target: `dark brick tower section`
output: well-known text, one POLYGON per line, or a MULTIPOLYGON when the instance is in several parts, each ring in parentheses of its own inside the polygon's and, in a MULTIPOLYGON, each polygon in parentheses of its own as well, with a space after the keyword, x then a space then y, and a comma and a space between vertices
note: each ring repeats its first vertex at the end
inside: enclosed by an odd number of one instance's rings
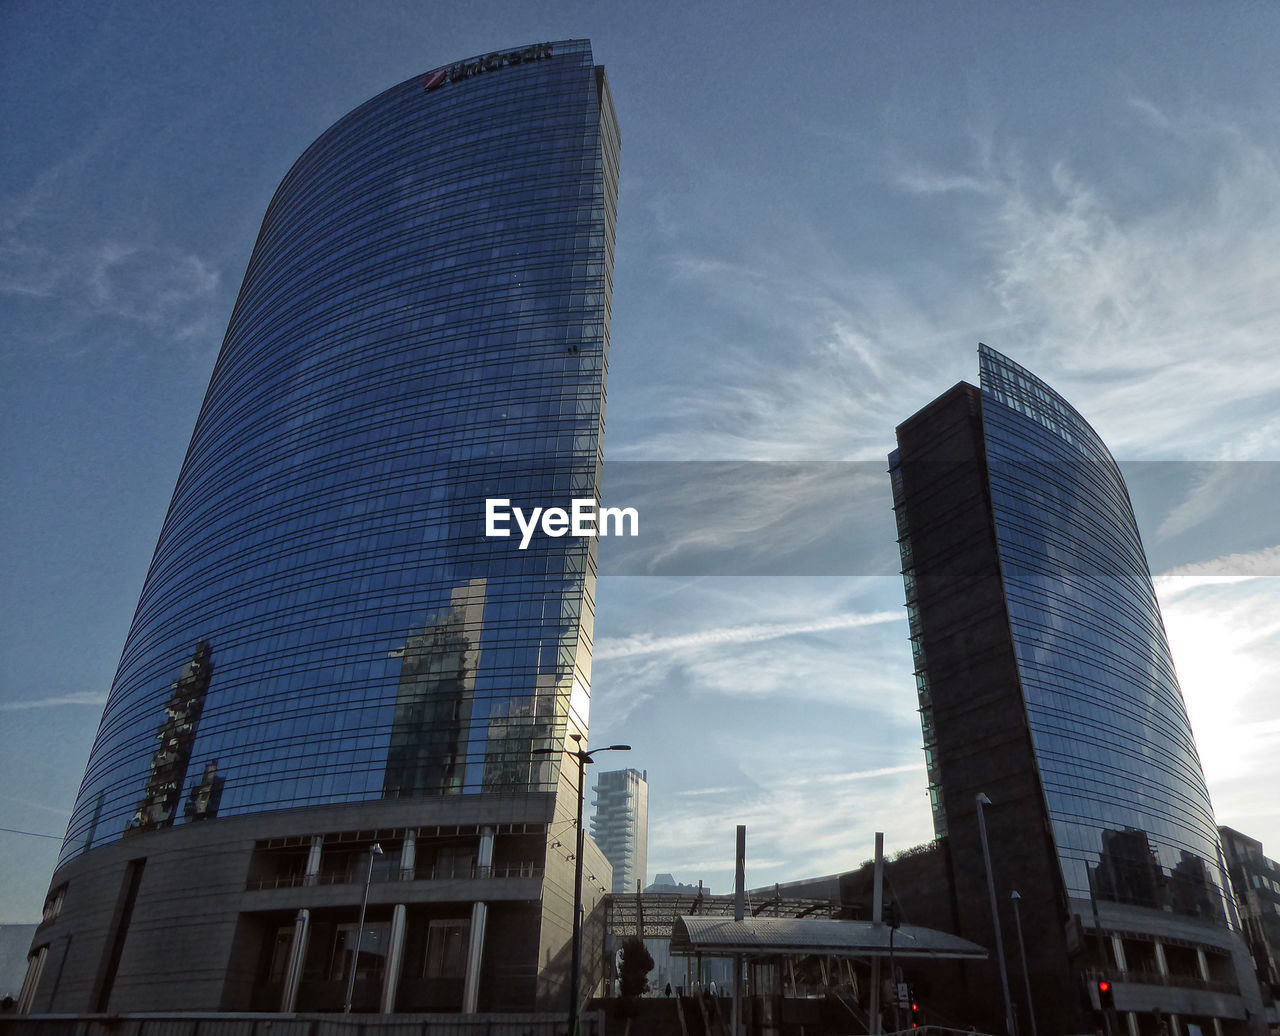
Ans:
POLYGON ((991 949, 991 960, 963 964, 962 1020, 988 1032, 1003 1032, 1003 1007, 975 801, 980 792, 992 799, 985 813, 1011 993, 1019 1030, 1027 1030, 1024 985, 1010 894, 1018 890, 1039 1032, 1087 1031, 1066 940, 1068 910, 1020 686, 1000 570, 985 459, 980 392, 961 382, 897 428, 898 452, 890 461, 893 486, 936 827, 950 874, 959 934, 991 949))

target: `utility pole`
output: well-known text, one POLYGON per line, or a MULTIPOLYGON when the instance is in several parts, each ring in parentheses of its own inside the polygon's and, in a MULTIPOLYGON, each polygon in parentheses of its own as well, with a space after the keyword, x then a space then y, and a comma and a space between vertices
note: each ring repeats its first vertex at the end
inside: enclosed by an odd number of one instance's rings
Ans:
MULTIPOLYGON (((746 831, 745 825, 737 825, 736 832, 735 884, 734 913, 735 922, 743 922, 745 915, 745 853, 746 831)), ((731 1036, 740 1036, 742 1023, 742 982, 743 978, 742 957, 739 953, 733 956, 733 994, 731 1020, 731 1036)))
MULTIPOLYGON (((873 925, 882 921, 883 899, 883 844, 884 836, 882 832, 875 832, 875 841, 872 916, 873 925)), ((869 1010, 870 1033, 874 1036, 882 1032, 880 1014, 881 959, 878 955, 871 960, 871 972, 869 1010)))

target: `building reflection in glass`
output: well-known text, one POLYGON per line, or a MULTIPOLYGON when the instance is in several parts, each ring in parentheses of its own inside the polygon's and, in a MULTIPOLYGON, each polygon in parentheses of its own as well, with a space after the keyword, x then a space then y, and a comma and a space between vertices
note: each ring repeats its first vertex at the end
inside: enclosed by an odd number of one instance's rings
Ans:
POLYGON ((1089 867, 1092 890, 1097 899, 1220 921, 1224 919, 1222 900, 1209 868, 1201 858, 1184 850, 1176 864, 1168 869, 1161 866, 1158 852, 1152 845, 1145 831, 1129 828, 1102 831, 1103 849, 1097 864, 1089 867))
POLYGON ((410 637, 400 651, 401 670, 384 780, 384 798, 459 793, 463 789, 477 675, 481 653, 480 641, 486 597, 486 579, 474 579, 452 591, 449 605, 422 634, 410 637))
POLYGON ((166 718, 155 735, 159 743, 150 763, 150 776, 145 793, 125 833, 130 834, 172 825, 183 787, 212 671, 209 644, 201 640, 197 646, 191 660, 184 665, 179 678, 172 683, 170 696, 165 706, 166 718))
POLYGON ((521 698, 513 698, 497 703, 489 719, 483 781, 485 788, 497 790, 505 787, 546 785, 552 778, 552 764, 546 756, 533 757, 532 749, 550 745, 557 729, 556 703, 564 701, 556 696, 556 682, 553 676, 539 676, 539 693, 521 698))
POLYGON ((217 760, 206 763, 201 779, 191 789, 184 811, 186 821, 204 820, 216 818, 226 780, 225 776, 219 775, 217 769, 217 760))

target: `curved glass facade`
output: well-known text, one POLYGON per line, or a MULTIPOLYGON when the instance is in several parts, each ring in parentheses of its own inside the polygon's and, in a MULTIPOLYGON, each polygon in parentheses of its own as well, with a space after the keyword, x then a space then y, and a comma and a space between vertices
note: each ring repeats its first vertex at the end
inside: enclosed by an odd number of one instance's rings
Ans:
POLYGON ((985 345, 980 348, 983 437, 1000 567, 1018 674, 1057 853, 1069 896, 1110 900, 1188 915, 1232 919, 1215 821, 1127 491, 1119 469, 1099 437, 1070 405, 1038 378, 985 345))
POLYGON ((206 818, 299 806, 418 796, 554 790, 559 757, 532 755, 587 727, 596 541, 574 537, 485 538, 485 498, 506 496, 514 506, 567 506, 570 498, 598 495, 617 183, 618 139, 607 84, 584 40, 493 54, 400 83, 345 116, 313 144, 284 178, 264 219, 142 592, 66 836, 62 860, 130 833, 206 818))

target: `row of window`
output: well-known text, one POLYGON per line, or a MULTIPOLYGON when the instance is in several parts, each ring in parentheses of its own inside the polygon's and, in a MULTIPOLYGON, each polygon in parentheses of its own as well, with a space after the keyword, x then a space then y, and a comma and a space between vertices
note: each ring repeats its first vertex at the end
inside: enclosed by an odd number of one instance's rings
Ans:
POLYGON ((991 497, 1020 676, 1043 785, 1069 893, 1084 898, 1099 880, 1113 881, 1115 899, 1147 882, 1149 905, 1221 915, 1224 908, 1216 829, 1132 512, 1119 470, 1096 434, 1064 400, 1028 372, 990 350, 982 350, 983 421, 991 472, 991 497), (1087 864, 1100 858, 1111 868, 1093 880, 1087 864), (1172 905, 1156 902, 1160 895, 1178 900, 1172 905), (1158 858, 1161 877, 1149 868, 1158 858))
MULTIPOLYGON (((495 157, 466 145, 466 131, 436 133, 425 161, 422 115, 402 90, 374 100, 316 144, 287 176, 267 216, 154 559, 72 819, 63 857, 135 829, 265 809, 417 794, 553 789, 560 760, 531 754, 565 737, 571 694, 586 708, 595 544, 539 538, 528 550, 480 535, 481 508, 460 528, 457 502, 492 486, 591 490, 598 482, 611 219, 592 69, 577 52, 567 60, 583 67, 510 70, 538 82, 536 105, 504 108, 496 120, 515 148, 495 157), (180 722, 165 716, 171 687, 200 638, 209 643, 208 688, 181 704, 180 722), (463 183, 480 222, 466 227, 450 213, 463 183), (521 153, 522 132, 545 115, 535 143, 521 153), (381 161, 377 149, 400 143, 393 162, 381 161), (386 236, 373 250, 366 231, 386 236)), ((445 111, 437 96, 476 94, 470 84, 411 100, 445 111)), ((502 95, 505 73, 481 88, 502 95)))

